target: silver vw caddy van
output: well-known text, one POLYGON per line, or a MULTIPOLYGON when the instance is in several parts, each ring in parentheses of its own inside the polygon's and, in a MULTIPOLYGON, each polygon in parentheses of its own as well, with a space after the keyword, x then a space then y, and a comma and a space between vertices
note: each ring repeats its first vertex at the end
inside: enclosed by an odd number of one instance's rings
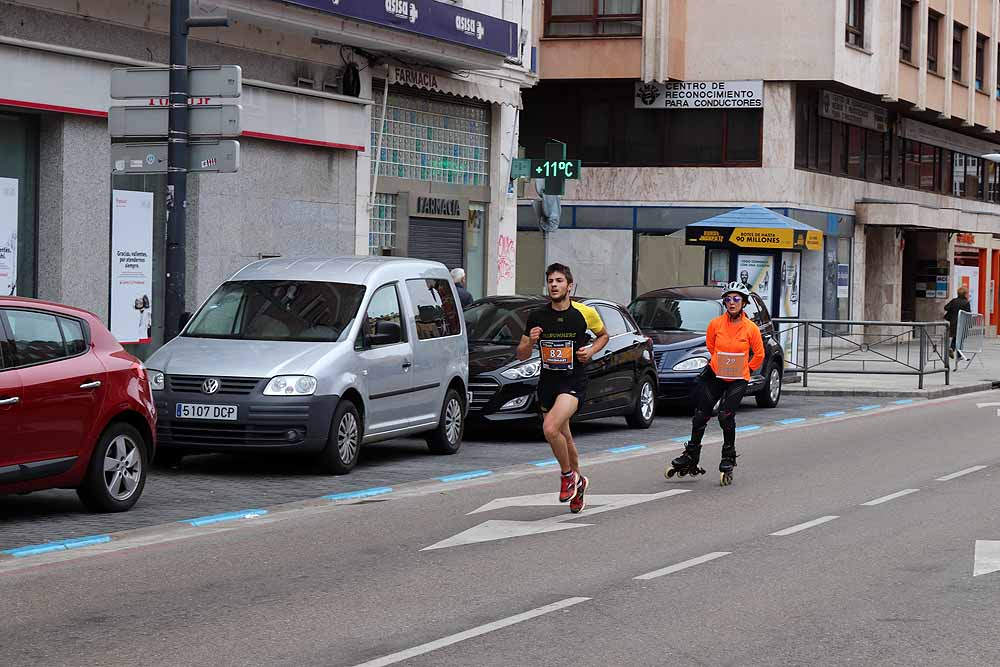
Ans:
POLYGON ((271 258, 248 265, 219 287, 188 322, 181 333, 146 361, 159 412, 157 463, 175 466, 186 453, 267 451, 316 453, 324 471, 344 475, 356 465, 361 444, 423 433, 432 452, 451 455, 461 448, 467 399, 468 351, 461 309, 455 287, 444 264, 396 257, 271 258))

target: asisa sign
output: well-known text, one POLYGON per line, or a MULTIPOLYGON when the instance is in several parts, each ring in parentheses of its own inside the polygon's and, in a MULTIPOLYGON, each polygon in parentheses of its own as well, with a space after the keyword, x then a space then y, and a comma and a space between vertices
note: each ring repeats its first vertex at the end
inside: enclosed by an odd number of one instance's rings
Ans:
POLYGON ((517 24, 494 17, 433 0, 287 0, 287 2, 330 14, 359 20, 502 55, 509 58, 517 57, 519 50, 519 29, 517 24))

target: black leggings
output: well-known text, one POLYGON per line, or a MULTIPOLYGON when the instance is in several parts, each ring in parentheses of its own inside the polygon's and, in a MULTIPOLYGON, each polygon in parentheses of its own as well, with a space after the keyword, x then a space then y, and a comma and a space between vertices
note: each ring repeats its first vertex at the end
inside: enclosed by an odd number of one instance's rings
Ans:
POLYGON ((711 368, 707 368, 705 372, 698 381, 694 394, 696 407, 692 423, 691 444, 700 445, 716 404, 721 399, 718 416, 724 439, 723 452, 735 452, 735 413, 745 394, 748 384, 746 380, 722 380, 715 375, 711 368))

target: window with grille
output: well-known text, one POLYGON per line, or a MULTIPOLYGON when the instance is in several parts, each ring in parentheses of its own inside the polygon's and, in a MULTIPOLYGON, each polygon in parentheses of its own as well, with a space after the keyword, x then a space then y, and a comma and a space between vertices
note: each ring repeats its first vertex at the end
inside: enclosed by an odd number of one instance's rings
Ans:
POLYGON ((847 0, 846 42, 853 46, 864 48, 864 38, 865 0, 847 0))
POLYGON ((900 18, 901 22, 900 43, 900 59, 908 63, 912 63, 913 19, 913 4, 912 0, 901 0, 901 13, 900 18))
POLYGON ((620 36, 637 36, 642 34, 642 0, 549 0, 546 4, 545 37, 570 37, 593 36, 611 37, 620 36))
POLYGON ((397 195, 377 193, 371 213, 369 239, 369 255, 382 255, 384 250, 390 250, 395 248, 396 235, 397 207, 397 195))
MULTIPOLYGON (((372 161, 373 174, 377 166, 380 176, 462 185, 489 186, 490 134, 490 113, 487 107, 456 104, 432 98, 417 97, 395 93, 390 89, 386 111, 386 122, 381 150, 372 161)), ((376 103, 373 113, 371 144, 374 155, 378 150, 378 136, 382 120, 382 107, 376 103)))

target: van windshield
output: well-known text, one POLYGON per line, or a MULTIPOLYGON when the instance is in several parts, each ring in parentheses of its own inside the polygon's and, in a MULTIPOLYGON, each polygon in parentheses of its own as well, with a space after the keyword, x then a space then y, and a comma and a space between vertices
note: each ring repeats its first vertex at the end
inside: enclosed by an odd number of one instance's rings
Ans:
POLYGON ((352 322, 357 315, 366 288, 361 285, 319 282, 261 281, 235 281, 222 284, 194 317, 182 334, 186 337, 224 339, 317 342, 342 342, 347 336, 352 322))

